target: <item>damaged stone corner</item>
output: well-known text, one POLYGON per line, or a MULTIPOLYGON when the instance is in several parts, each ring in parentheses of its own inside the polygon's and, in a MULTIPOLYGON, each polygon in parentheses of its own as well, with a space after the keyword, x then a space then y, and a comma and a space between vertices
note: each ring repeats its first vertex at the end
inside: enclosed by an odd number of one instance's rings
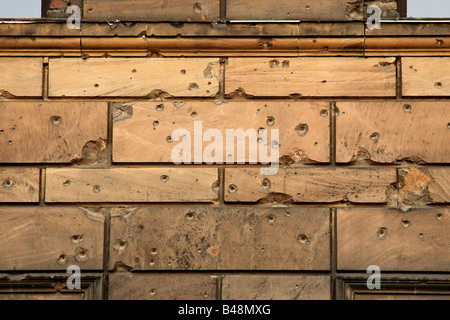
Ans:
POLYGON ((100 166, 105 166, 109 164, 110 160, 111 148, 107 140, 103 138, 98 138, 100 139, 88 141, 83 147, 81 157, 72 161, 73 164, 85 166, 85 165, 100 166))
POLYGON ((215 79, 220 80, 220 70, 221 72, 220 60, 219 60, 212 62, 208 63, 207 67, 206 68, 203 73, 205 78, 208 79, 217 78, 215 79))
POLYGON ((133 115, 133 108, 134 102, 122 103, 118 103, 116 102, 112 104, 112 108, 111 109, 113 122, 124 120, 125 120, 132 117, 133 115))
POLYGON ((275 192, 269 192, 265 197, 261 198, 257 201, 257 204, 281 204, 285 205, 293 203, 293 196, 288 194, 275 192))
POLYGON ((105 220, 106 213, 104 208, 95 207, 97 208, 90 208, 80 207, 81 211, 86 215, 86 217, 92 220, 100 222, 104 222, 105 220))
POLYGON ((138 210, 138 208, 113 208, 109 210, 111 217, 117 217, 121 219, 123 221, 127 223, 131 222, 133 219, 138 210))
POLYGON ((431 180, 431 178, 418 169, 413 167, 409 169, 399 169, 398 172, 398 200, 400 206, 410 206, 425 205, 430 203, 433 201, 430 197, 428 186, 431 180))

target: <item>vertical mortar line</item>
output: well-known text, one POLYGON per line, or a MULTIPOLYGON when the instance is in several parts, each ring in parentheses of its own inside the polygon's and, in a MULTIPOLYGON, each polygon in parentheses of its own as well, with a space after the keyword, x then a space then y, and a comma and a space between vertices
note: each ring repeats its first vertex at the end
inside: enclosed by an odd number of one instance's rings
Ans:
POLYGON ((44 57, 43 60, 43 72, 42 91, 42 97, 44 101, 48 101, 48 93, 49 73, 49 59, 48 57, 44 57))
POLYGON ((110 212, 108 208, 105 215, 104 232, 103 256, 103 267, 102 284, 103 282, 102 289, 102 300, 108 300, 109 273, 109 260, 110 256, 109 252, 110 246, 110 229, 111 223, 110 212))
POLYGON ((332 300, 336 300, 336 292, 337 270, 337 208, 330 208, 330 223, 331 235, 330 239, 331 269, 331 291, 330 295, 332 300))
POLYGON ((402 59, 401 57, 397 57, 396 62, 396 97, 397 101, 401 100, 402 98, 402 59))
POLYGON ((218 275, 216 281, 216 300, 223 300, 222 295, 222 289, 223 277, 222 275, 218 275))
POLYGON ((337 106, 335 101, 331 101, 330 104, 329 114, 330 118, 330 164, 334 166, 335 164, 336 166, 336 118, 337 114, 336 110, 337 106))
POLYGON ((224 100, 225 98, 225 65, 227 61, 227 58, 225 57, 221 57, 220 60, 220 70, 219 89, 219 96, 220 100, 224 100))
POLYGON ((113 102, 108 102, 107 111, 107 144, 108 160, 107 167, 111 167, 113 162, 113 156, 112 151, 113 145, 112 147, 113 131, 113 117, 112 115, 113 111, 112 106, 113 102))
POLYGON ((366 55, 366 24, 367 18, 368 18, 366 14, 367 14, 365 10, 365 2, 364 0, 362 1, 363 19, 362 23, 363 31, 363 56, 365 59, 366 55))
POLYGON ((226 4, 227 0, 220 0, 220 20, 222 23, 226 23, 226 18, 227 20, 226 13, 226 4))
POLYGON ((40 171, 40 179, 39 184, 40 188, 39 193, 39 205, 45 205, 45 196, 46 178, 46 170, 45 168, 41 168, 40 171))
POLYGON ((219 196, 218 194, 219 201, 219 205, 222 206, 224 205, 225 189, 225 168, 219 168, 218 171, 219 189, 219 196))

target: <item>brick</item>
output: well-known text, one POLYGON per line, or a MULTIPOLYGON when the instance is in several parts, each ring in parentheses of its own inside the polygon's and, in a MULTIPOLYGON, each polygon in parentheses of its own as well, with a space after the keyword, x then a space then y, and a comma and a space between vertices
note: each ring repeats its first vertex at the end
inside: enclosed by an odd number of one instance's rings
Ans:
POLYGON ((350 209, 337 209, 337 244, 338 270, 365 270, 371 265, 378 265, 382 271, 448 271, 450 267, 450 235, 448 231, 450 227, 450 210, 446 208, 420 209, 411 210, 406 213, 392 209, 368 208, 354 208, 350 209))
POLYGON ((330 277, 322 276, 289 276, 267 275, 226 275, 223 280, 222 288, 222 294, 223 300, 330 300, 330 277))
POLYGON ((71 265, 78 265, 81 269, 94 270, 102 270, 103 256, 103 234, 104 217, 100 210, 79 208, 63 207, 0 207, 0 257, 0 270, 65 270, 71 265))
POLYGON ((67 4, 63 1, 59 0, 55 1, 51 1, 50 6, 49 8, 52 9, 63 9, 67 8, 67 4))
POLYGON ((102 169, 49 169, 46 174, 46 190, 45 201, 50 203, 55 202, 213 202, 217 197, 214 188, 218 179, 218 170, 213 168, 124 168, 102 169))
POLYGON ((248 0, 244 1, 240 0, 227 0, 227 19, 232 20, 282 20, 323 21, 328 21, 339 20, 337 21, 363 19, 363 14, 362 1, 351 4, 346 0, 337 0, 333 1, 321 0, 299 0, 295 1, 287 0, 248 0))
MULTIPOLYGON (((254 140, 250 140, 251 144, 259 149, 264 148, 266 154, 270 154, 270 144, 258 144, 257 137, 260 128, 267 129, 268 139, 271 139, 271 130, 275 129, 279 130, 279 156, 282 161, 291 163, 308 161, 321 162, 329 162, 329 141, 330 137, 329 120, 329 104, 325 102, 273 102, 265 101, 231 102, 225 103, 218 106, 214 102, 181 101, 164 103, 150 102, 138 102, 132 105, 128 104, 116 104, 112 114, 115 119, 113 134, 113 156, 114 162, 172 162, 172 151, 176 145, 182 143, 177 141, 168 142, 166 138, 173 134, 174 130, 181 129, 189 130, 191 140, 191 161, 195 162, 194 153, 197 143, 194 145, 194 122, 201 123, 203 136, 208 129, 215 129, 221 131, 223 144, 221 161, 224 163, 230 160, 237 164, 236 151, 233 158, 227 157, 226 148, 226 130, 252 129, 255 134, 254 140), (300 134, 298 128, 301 124, 307 124, 307 134, 300 134)), ((248 138, 245 147, 245 162, 249 163, 249 144, 248 138)), ((204 141, 202 150, 204 155, 205 148, 213 143, 209 141, 204 141)), ((208 161, 203 156, 201 161, 208 161)), ((258 153, 254 157, 260 159, 258 153)))
POLYGON ((336 121, 336 154, 337 162, 351 162, 362 158, 381 163, 390 163, 401 160, 409 160, 417 162, 440 163, 447 163, 450 158, 450 147, 448 143, 450 132, 448 128, 448 123, 450 112, 446 102, 417 101, 391 102, 337 102, 336 105, 339 110, 339 114, 336 121))
POLYGON ((396 181, 396 170, 380 168, 367 169, 357 168, 352 169, 342 168, 281 168, 276 175, 262 176, 259 168, 248 168, 244 169, 234 168, 225 169, 225 202, 257 202, 261 203, 276 202, 284 203, 289 202, 328 202, 349 201, 357 203, 384 203, 390 201, 392 186, 396 181))
POLYGON ((39 192, 40 170, 37 168, 22 168, 2 167, 0 170, 0 203, 35 203, 39 202, 39 192))
POLYGON ((151 207, 143 208, 111 209, 111 221, 110 268, 133 270, 330 270, 330 211, 326 208, 251 208, 232 207, 226 208, 203 207, 151 207))
POLYGON ((126 21, 169 21, 180 22, 184 21, 188 22, 195 21, 199 22, 210 21, 218 21, 220 18, 220 5, 218 0, 167 0, 155 2, 151 2, 144 0, 110 0, 106 2, 101 0, 84 0, 84 13, 83 18, 89 21, 113 21, 117 20, 126 21))
POLYGON ((42 58, 0 58, 0 68, 2 71, 2 75, 0 78, 0 98, 23 97, 42 97, 43 73, 43 62, 42 58))
POLYGON ((402 92, 403 96, 450 96, 450 76, 448 72, 450 68, 450 57, 404 57, 402 60, 402 92))
POLYGON ((89 144, 99 140, 102 148, 106 148, 107 128, 107 103, 89 102, 0 102, 0 112, 2 116, 0 120, 0 143, 0 162, 7 163, 69 163, 89 157, 89 144))
POLYGON ((160 97, 164 98, 172 96, 181 97, 213 97, 218 93, 220 68, 218 59, 204 58, 92 58, 85 60, 77 58, 50 59, 49 68, 49 96, 54 97, 103 97, 160 97))
POLYGON ((109 285, 108 296, 109 300, 215 300, 216 296, 216 277, 205 275, 171 274, 124 274, 119 273, 115 274, 111 274, 109 278, 109 285))
POLYGON ((399 179, 399 203, 403 206, 414 206, 437 203, 439 204, 450 203, 450 168, 414 168, 399 169, 398 173, 399 179))
POLYGON ((395 58, 361 58, 339 57, 332 58, 324 57, 316 57, 314 58, 229 58, 226 68, 225 77, 225 89, 227 94, 244 94, 252 96, 276 97, 280 96, 307 97, 314 96, 324 97, 347 96, 366 96, 395 97, 396 91, 396 73, 395 58))

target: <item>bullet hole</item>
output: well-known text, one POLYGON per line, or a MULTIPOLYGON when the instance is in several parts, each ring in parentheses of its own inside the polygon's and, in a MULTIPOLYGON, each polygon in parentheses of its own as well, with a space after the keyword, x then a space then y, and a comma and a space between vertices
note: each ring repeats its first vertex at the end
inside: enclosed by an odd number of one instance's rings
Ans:
POLYGON ((270 127, 272 127, 275 123, 275 118, 272 116, 268 116, 267 119, 266 124, 270 127))
POLYGON ((50 119, 53 124, 54 125, 58 125, 60 124, 62 120, 60 116, 52 116, 50 119))
POLYGON ((274 223, 276 219, 275 216, 271 215, 268 217, 268 221, 271 225, 272 224, 274 223))
POLYGON ((0 134, 4 134, 4 130, 2 130, 4 129, 0 130, 0 134))
POLYGON ((228 187, 228 191, 231 195, 232 194, 236 193, 238 189, 236 185, 232 184, 231 183, 228 187))
POLYGON ((163 183, 167 183, 169 179, 169 176, 165 175, 162 175, 160 178, 160 179, 163 183))
POLYGON ((377 234, 377 235, 379 239, 384 239, 387 235, 387 229, 383 227, 382 227, 378 229, 377 234))
POLYGON ((259 137, 257 140, 258 143, 263 143, 263 141, 264 141, 262 137, 259 137))
POLYGON ((285 214, 286 217, 290 217, 291 213, 290 215, 290 212, 286 211, 285 214))
POLYGON ((156 106, 156 111, 163 111, 164 109, 164 104, 160 104, 156 106))
POLYGON ((92 13, 93 12, 93 8, 88 8, 88 13, 92 13))
POLYGON ((261 186, 261 188, 264 190, 269 190, 271 187, 271 181, 267 178, 266 178, 262 181, 261 186))
POLYGON ((327 80, 322 80, 321 83, 325 84, 326 82, 327 84, 327 80))
POLYGON ((305 10, 310 10, 310 6, 309 5, 305 7, 305 10))
POLYGON ((441 89, 443 86, 441 82, 436 82, 434 85, 436 88, 441 89))
POLYGON ((185 217, 186 217, 186 219, 190 221, 194 220, 195 216, 195 213, 193 212, 188 212, 185 217))
POLYGON ((59 264, 65 264, 67 260, 67 256, 64 254, 62 254, 58 257, 57 262, 59 264))
POLYGON ((180 108, 184 106, 187 102, 183 101, 185 102, 173 102, 173 103, 175 107, 176 108, 180 108))
POLYGON ((172 262, 169 261, 168 264, 169 268, 170 267, 172 266, 172 262))
POLYGON ((76 244, 77 243, 79 243, 83 241, 84 240, 84 236, 82 235, 74 235, 71 237, 71 241, 76 244))
POLYGON ((12 179, 10 178, 6 178, 8 179, 5 179, 3 183, 3 187, 6 189, 9 189, 13 187, 14 183, 12 179))
POLYGON ((444 41, 440 39, 436 39, 436 46, 440 46, 444 45, 444 41))
POLYGON ((320 111, 320 115, 323 117, 327 117, 328 115, 328 110, 324 109, 320 111))
POLYGON ((152 248, 150 252, 151 255, 157 255, 158 251, 157 248, 152 248))
POLYGON ((402 225, 406 228, 408 228, 410 226, 410 222, 407 220, 402 220, 402 225))
POLYGON ((375 132, 370 135, 370 139, 375 142, 377 142, 379 140, 380 136, 380 134, 376 132, 375 132))
POLYGON ((300 234, 297 239, 298 242, 303 245, 309 245, 310 242, 308 238, 305 234, 300 234))
POLYGON ((116 239, 116 242, 114 246, 113 245, 114 249, 115 249, 119 251, 125 251, 125 250, 127 246, 127 241, 123 239, 116 239))
POLYGON ((197 83, 190 83, 188 88, 190 91, 194 91, 199 89, 199 87, 197 83))
POLYGON ((95 193, 99 193, 101 191, 101 187, 99 185, 95 185, 93 188, 93 192, 95 193))
POLYGON ((169 135, 166 139, 167 142, 169 143, 173 142, 173 138, 170 136, 169 135))
POLYGON ((12 141, 10 139, 8 142, 8 145, 12 145, 12 141))
POLYGON ((153 126, 158 126, 159 125, 159 121, 155 120, 154 122, 153 120, 153 126))
POLYGON ((207 85, 210 86, 213 84, 210 82, 209 81, 207 85))
POLYGON ((155 262, 153 259, 149 261, 149 263, 152 267, 155 263, 155 262))
POLYGON ((282 67, 285 68, 289 68, 290 67, 290 63, 289 60, 286 60, 282 62, 282 67))
POLYGON ((308 133, 309 129, 309 126, 306 124, 300 124, 295 127, 295 130, 298 135, 303 137, 304 136, 308 133))
POLYGON ((76 249, 76 253, 75 258, 76 260, 81 262, 83 261, 87 261, 88 259, 87 250, 83 248, 79 247, 76 249))
POLYGON ((450 123, 448 123, 447 126, 448 129, 450 129, 450 123))
POLYGON ((271 60, 269 63, 270 68, 275 68, 279 66, 279 61, 277 60, 271 60))
POLYGON ((208 297, 208 294, 206 293, 204 293, 203 297, 206 298, 208 297))
POLYGON ((272 142, 272 149, 278 149, 280 146, 279 142, 274 140, 272 142))
POLYGON ((403 106, 403 110, 408 113, 411 113, 412 108, 410 104, 404 104, 403 106))
POLYGON ((202 13, 202 9, 201 4, 202 3, 196 2, 193 7, 193 9, 197 14, 201 14, 202 13))
POLYGON ((183 75, 186 75, 186 70, 183 69, 179 72, 183 75))
POLYGON ((193 118, 195 118, 197 116, 197 112, 193 111, 195 112, 193 112, 189 115, 193 118))
POLYGON ((135 73, 138 71, 135 69, 134 69, 130 72, 135 73))
POLYGON ((320 143, 316 142, 315 141, 314 146, 318 146, 319 144, 320 143))
POLYGON ((420 232, 419 237, 420 240, 424 240, 424 235, 425 234, 421 233, 420 232))
POLYGON ((443 218, 443 214, 439 213, 439 215, 438 213, 436 217, 437 219, 437 220, 441 221, 443 218))
POLYGON ((155 295, 156 294, 156 290, 155 289, 151 289, 150 291, 150 295, 155 295))
POLYGON ((99 86, 99 84, 95 84, 94 87, 98 88, 99 86))
POLYGON ((214 246, 212 246, 207 250, 210 255, 216 257, 218 256, 220 252, 220 248, 216 246, 212 245, 214 246))
POLYGON ((63 186, 66 187, 70 186, 71 185, 71 181, 70 180, 66 180, 63 182, 63 186))
POLYGON ((211 187, 213 192, 217 194, 219 194, 220 187, 219 185, 219 181, 215 181, 212 185, 212 187, 211 187))

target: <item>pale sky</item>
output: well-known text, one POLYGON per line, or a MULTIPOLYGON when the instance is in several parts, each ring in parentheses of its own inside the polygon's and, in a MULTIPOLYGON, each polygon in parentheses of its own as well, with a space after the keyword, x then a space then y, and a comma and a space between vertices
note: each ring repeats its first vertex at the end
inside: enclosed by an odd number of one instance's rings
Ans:
MULTIPOLYGON (((408 17, 429 18, 445 17, 450 18, 450 0, 408 0, 408 17)), ((0 18, 39 18, 41 13, 41 0, 0 0, 0 18)))

